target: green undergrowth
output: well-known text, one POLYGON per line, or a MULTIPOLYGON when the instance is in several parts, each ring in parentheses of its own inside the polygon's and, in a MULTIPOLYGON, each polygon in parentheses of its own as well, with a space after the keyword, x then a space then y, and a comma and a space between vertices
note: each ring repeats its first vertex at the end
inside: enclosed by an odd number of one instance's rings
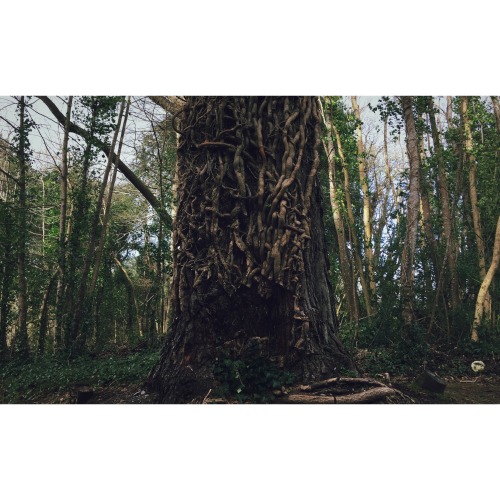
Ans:
POLYGON ((14 360, 0 364, 0 403, 28 403, 39 400, 45 396, 57 396, 72 391, 81 386, 89 386, 95 390, 112 383, 125 383, 142 382, 147 376, 150 370, 159 358, 159 351, 144 350, 139 352, 123 354, 117 353, 102 354, 97 356, 85 355, 72 359, 68 359, 62 356, 47 356, 26 361, 14 360))
POLYGON ((481 360, 486 363, 488 370, 491 374, 500 374, 500 332, 496 329, 481 328, 478 342, 471 342, 469 331, 464 332, 456 330, 451 331, 450 335, 442 334, 429 334, 425 325, 416 324, 410 329, 405 329, 396 321, 385 321, 377 317, 373 322, 361 322, 356 333, 352 325, 346 325, 341 328, 340 335, 345 347, 351 352, 361 373, 368 375, 387 373, 391 375, 416 375, 424 369, 428 369, 441 375, 460 376, 471 376, 470 363, 475 360, 481 360))

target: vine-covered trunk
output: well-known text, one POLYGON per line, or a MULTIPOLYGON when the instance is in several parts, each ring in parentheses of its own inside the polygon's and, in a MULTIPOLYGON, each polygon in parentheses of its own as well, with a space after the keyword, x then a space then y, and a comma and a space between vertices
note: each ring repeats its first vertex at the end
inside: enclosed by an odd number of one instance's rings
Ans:
POLYGON ((401 99, 407 137, 407 149, 409 161, 409 193, 407 207, 406 233, 401 261, 401 268, 400 291, 402 306, 402 316, 405 326, 412 326, 414 319, 413 307, 414 283, 415 274, 414 265, 415 250, 418 230, 419 196, 420 164, 420 157, 418 147, 418 140, 412 106, 412 98, 404 95, 401 99))
POLYGON ((187 100, 180 122, 178 156, 178 185, 179 205, 174 230, 174 269, 172 297, 173 321, 158 365, 152 373, 152 381, 158 390, 161 402, 180 402, 199 401, 216 385, 214 366, 222 360, 264 358, 293 373, 304 381, 332 376, 339 367, 353 367, 335 334, 337 325, 331 288, 329 284, 319 185, 316 176, 319 163, 320 115, 316 98, 256 97, 192 97, 187 100))

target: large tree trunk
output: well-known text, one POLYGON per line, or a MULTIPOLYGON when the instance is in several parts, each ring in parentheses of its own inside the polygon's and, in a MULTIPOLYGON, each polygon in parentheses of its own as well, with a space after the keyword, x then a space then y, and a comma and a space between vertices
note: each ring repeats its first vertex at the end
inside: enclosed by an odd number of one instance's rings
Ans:
POLYGON ((179 208, 174 228, 173 322, 158 365, 152 375, 152 382, 158 390, 161 402, 200 401, 215 384, 214 363, 223 359, 244 359, 256 354, 296 374, 302 381, 328 377, 340 367, 352 367, 352 363, 336 336, 336 320, 331 288, 329 283, 319 187, 316 177, 319 162, 320 118, 317 98, 239 97, 189 97, 182 117, 178 152, 179 208))

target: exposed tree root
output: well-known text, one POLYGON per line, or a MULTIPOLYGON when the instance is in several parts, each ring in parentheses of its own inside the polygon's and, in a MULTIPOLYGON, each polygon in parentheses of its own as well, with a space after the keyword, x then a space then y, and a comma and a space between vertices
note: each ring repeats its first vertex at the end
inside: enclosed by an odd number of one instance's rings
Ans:
POLYGON ((323 388, 334 386, 339 384, 339 383, 355 385, 373 385, 381 387, 387 387, 386 385, 378 381, 373 379, 363 378, 352 378, 336 377, 317 382, 309 385, 301 385, 300 390, 304 392, 311 392, 323 388))
MULTIPOLYGON (((275 392, 277 398, 274 402, 278 404, 358 404, 380 402, 386 400, 393 403, 416 402, 396 389, 388 386, 379 381, 369 378, 347 378, 337 377, 327 379, 306 385, 301 385, 275 392)), ((227 403, 230 401, 220 398, 209 398, 210 390, 208 395, 204 398, 203 403, 227 403)))

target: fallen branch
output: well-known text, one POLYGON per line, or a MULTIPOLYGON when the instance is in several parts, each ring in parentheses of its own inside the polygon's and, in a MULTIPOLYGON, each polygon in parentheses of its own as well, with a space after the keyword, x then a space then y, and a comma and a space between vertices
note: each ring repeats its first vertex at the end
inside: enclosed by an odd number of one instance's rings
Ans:
POLYGON ((352 394, 335 396, 329 396, 302 394, 291 394, 279 400, 279 403, 304 404, 358 404, 376 402, 389 396, 398 394, 398 391, 388 387, 376 387, 362 392, 352 394))
POLYGON ((363 378, 350 378, 337 377, 333 378, 327 379, 307 385, 301 385, 299 388, 301 391, 308 392, 314 391, 318 389, 329 387, 337 384, 341 382, 343 383, 357 385, 375 385, 381 387, 386 387, 386 385, 378 381, 373 379, 363 378))

